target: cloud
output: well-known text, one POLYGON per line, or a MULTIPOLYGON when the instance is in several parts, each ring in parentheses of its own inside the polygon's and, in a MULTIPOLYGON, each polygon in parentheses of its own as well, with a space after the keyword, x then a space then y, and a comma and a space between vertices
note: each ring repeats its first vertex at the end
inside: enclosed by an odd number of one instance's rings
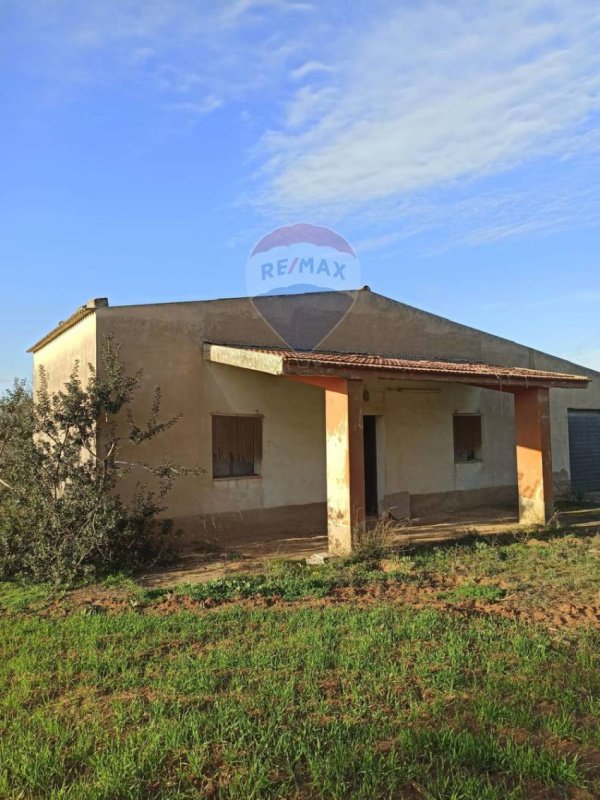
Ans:
POLYGON ((299 90, 296 96, 294 104, 288 108, 288 112, 286 118, 286 127, 290 129, 296 129, 304 125, 308 122, 318 117, 324 109, 328 107, 332 93, 330 89, 326 87, 319 88, 317 89, 311 86, 306 86, 299 90))
POLYGON ((320 61, 311 60, 304 63, 300 66, 292 70, 290 74, 291 78, 295 80, 301 80, 311 75, 330 72, 332 71, 332 67, 323 63, 320 61))
POLYGON ((169 107, 171 108, 193 116, 202 116, 215 110, 221 107, 223 103, 219 98, 212 96, 208 96, 199 101, 191 102, 170 103, 169 107))
POLYGON ((193 121, 235 102, 246 107, 236 110, 255 144, 249 146, 240 196, 272 221, 308 216, 352 229, 368 251, 388 248, 421 236, 427 253, 451 247, 480 246, 519 236, 539 236, 558 230, 599 224, 600 192, 589 179, 600 155, 600 10, 595 0, 506 0, 478 5, 466 0, 425 0, 420 4, 373 0, 367 10, 360 4, 294 2, 290 0, 114 0, 83 4, 78 0, 20 0, 14 17, 20 21, 4 60, 14 59, 52 85, 52 100, 99 84, 149 100, 168 118, 167 131, 191 130, 193 121))
POLYGON ((134 49, 130 56, 130 63, 133 65, 138 65, 143 64, 147 62, 151 59, 157 55, 156 50, 152 48, 148 47, 139 47, 134 49))
POLYGON ((37 0, 12 0, 15 4, 11 34, 12 59, 24 70, 35 72, 52 90, 53 97, 59 96, 60 88, 70 98, 74 90, 99 85, 119 88, 130 84, 151 94, 158 92, 189 95, 189 101, 203 103, 206 96, 218 97, 224 102, 242 98, 280 80, 280 76, 288 73, 287 59, 306 60, 307 31, 303 39, 287 36, 287 26, 312 13, 311 3, 282 0, 203 0, 197 4, 183 0, 104 0, 98 3, 82 3, 78 0, 53 0, 52 4, 37 0))
POLYGON ((590 229, 600 226, 600 187, 589 176, 600 172, 600 157, 585 157, 581 163, 562 159, 549 163, 545 160, 538 164, 512 171, 508 177, 498 177, 452 184, 446 187, 437 187, 424 192, 372 202, 367 206, 345 216, 343 221, 356 232, 353 241, 360 253, 379 251, 397 252, 405 247, 416 248, 423 255, 438 255, 452 249, 496 244, 508 239, 540 237, 572 229, 590 229))
MULTIPOLYGON (((476 246, 492 244, 511 238, 531 236, 538 237, 570 229, 594 228, 600 225, 600 188, 589 181, 590 165, 583 169, 558 164, 528 185, 526 179, 532 174, 525 171, 524 179, 516 180, 512 189, 499 189, 475 192, 468 200, 449 202, 438 210, 437 221, 452 229, 452 233, 437 241, 433 237, 428 251, 440 253, 455 246, 476 246)), ((437 216, 432 215, 428 220, 433 226, 437 216)))
MULTIPOLYGON (((331 49, 340 56, 325 84, 303 86, 290 98, 284 126, 267 132, 261 144, 268 177, 267 203, 291 211, 310 209, 336 214, 350 213, 390 198, 402 198, 460 182, 485 179, 540 158, 572 158, 599 147, 598 135, 584 126, 595 125, 600 106, 600 10, 595 2, 548 3, 537 0, 507 0, 484 7, 466 2, 451 3, 433 2, 393 8, 364 30, 344 33, 331 49)), ((488 236, 505 236, 501 226, 488 236)))

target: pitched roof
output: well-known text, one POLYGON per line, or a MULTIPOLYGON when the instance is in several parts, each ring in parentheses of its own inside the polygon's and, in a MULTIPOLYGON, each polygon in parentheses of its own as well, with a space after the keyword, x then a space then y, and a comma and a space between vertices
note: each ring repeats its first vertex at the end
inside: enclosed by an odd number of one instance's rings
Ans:
POLYGON ((501 388, 507 386, 587 388, 590 379, 584 376, 518 367, 510 367, 464 361, 432 360, 368 354, 316 351, 301 351, 250 346, 207 343, 204 348, 205 357, 211 361, 265 372, 276 375, 312 375, 354 378, 378 378, 447 381, 501 388))

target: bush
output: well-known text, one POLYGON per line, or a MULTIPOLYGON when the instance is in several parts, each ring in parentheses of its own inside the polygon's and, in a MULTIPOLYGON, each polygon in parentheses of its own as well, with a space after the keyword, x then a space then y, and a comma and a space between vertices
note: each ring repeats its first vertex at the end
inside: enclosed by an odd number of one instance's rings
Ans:
POLYGON ((381 559, 389 556, 392 552, 397 553, 403 548, 394 543, 394 537, 405 530, 408 522, 400 522, 388 517, 381 517, 374 527, 362 531, 356 535, 356 540, 352 554, 345 559, 347 563, 364 563, 376 566, 381 559))
POLYGON ((156 389, 150 417, 142 428, 134 420, 130 407, 139 385, 141 373, 129 376, 119 358, 118 348, 109 338, 105 345, 99 374, 90 366, 91 376, 84 387, 81 381, 77 362, 67 383, 58 392, 50 393, 46 374, 40 369, 38 390, 35 400, 23 382, 17 382, 0 400, 0 578, 26 577, 36 582, 71 583, 100 576, 115 570, 130 570, 158 557, 162 549, 159 536, 173 530, 171 521, 159 518, 165 508, 165 498, 177 477, 202 472, 196 469, 183 469, 167 461, 155 466, 125 456, 137 446, 160 435, 179 421, 177 416, 160 422, 160 389, 156 389), (133 469, 149 477, 155 487, 151 489, 138 480, 132 499, 126 503, 118 494, 118 482, 133 469))

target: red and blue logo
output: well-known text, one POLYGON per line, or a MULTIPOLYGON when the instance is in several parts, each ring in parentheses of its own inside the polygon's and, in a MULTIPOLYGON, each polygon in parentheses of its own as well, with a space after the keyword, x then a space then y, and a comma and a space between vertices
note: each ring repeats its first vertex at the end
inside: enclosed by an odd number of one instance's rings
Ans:
POLYGON ((251 252, 246 265, 246 283, 249 297, 270 295, 330 291, 351 291, 360 287, 360 270, 358 258, 353 248, 344 237, 329 228, 306 223, 299 223, 278 228, 260 239, 251 252))

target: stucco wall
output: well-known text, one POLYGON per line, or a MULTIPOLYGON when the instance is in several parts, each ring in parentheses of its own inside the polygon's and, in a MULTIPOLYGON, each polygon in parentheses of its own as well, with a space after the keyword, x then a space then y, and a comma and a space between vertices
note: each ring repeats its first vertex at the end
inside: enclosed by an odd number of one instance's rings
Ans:
POLYGON ((397 386, 389 385, 385 394, 385 407, 383 416, 386 460, 386 493, 407 491, 412 494, 459 491, 516 484, 516 468, 514 426, 514 405, 512 396, 470 387, 451 384, 442 385, 428 384, 417 388, 409 383, 401 383, 397 386), (483 456, 481 461, 466 463, 454 463, 453 417, 455 413, 482 414, 483 456))
POLYGON ((96 316, 92 313, 81 320, 69 329, 47 344, 34 354, 34 388, 39 386, 39 367, 43 367, 48 379, 48 387, 51 393, 61 388, 72 372, 76 361, 79 361, 79 374, 83 383, 87 382, 89 375, 89 364, 96 367, 97 363, 96 316))
MULTIPOLYGON (((553 475, 557 496, 568 494, 570 477, 567 409, 600 409, 600 373, 508 340, 462 325, 370 292, 358 292, 356 303, 348 316, 321 345, 325 349, 347 351, 376 352, 427 358, 463 359, 509 366, 517 366, 590 376, 590 387, 586 390, 553 389, 550 393, 551 407, 553 475)), ((469 478, 473 478, 473 470, 469 464, 469 478)))
MULTIPOLYGON (((103 309, 98 312, 98 331, 100 340, 110 332, 122 346, 121 354, 126 363, 143 368, 141 391, 134 413, 142 423, 149 411, 155 385, 162 388, 162 416, 183 415, 181 421, 159 438, 131 450, 132 457, 156 464, 168 455, 184 466, 199 466, 207 471, 203 478, 181 478, 169 498, 170 513, 176 524, 192 534, 219 539, 224 529, 242 532, 244 517, 252 518, 255 532, 269 528, 270 519, 246 513, 263 509, 281 509, 276 519, 291 531, 323 525, 326 496, 324 434, 324 406, 322 392, 317 388, 247 370, 210 363, 203 358, 202 341, 222 338, 245 325, 244 308, 230 316, 211 304, 180 304, 162 306, 103 309), (263 415, 263 452, 261 477, 212 479, 211 417, 213 413, 258 414, 263 415), (301 509, 312 505, 309 515, 301 509)), ((249 310, 247 324, 252 336, 267 335, 262 321, 249 310)), ((140 473, 132 472, 122 488, 125 492, 131 490, 140 473)))
MULTIPOLYGON (((183 420, 164 437, 139 452, 147 461, 156 461, 166 451, 186 465, 199 464, 209 471, 201 480, 184 479, 169 500, 177 522, 191 529, 199 526, 218 537, 223 513, 229 527, 235 514, 256 509, 280 509, 326 503, 324 416, 323 390, 294 381, 203 361, 202 341, 272 342, 273 334, 246 301, 229 301, 226 306, 215 303, 103 309, 98 310, 100 338, 110 331, 121 344, 123 357, 130 363, 143 366, 145 397, 138 410, 141 417, 148 411, 154 385, 162 386, 164 414, 183 413, 183 420), (263 477, 214 481, 211 476, 211 416, 213 412, 264 415, 263 477)), ((513 396, 454 384, 419 384, 418 388, 432 391, 416 391, 413 382, 368 382, 369 399, 363 411, 381 415, 379 448, 383 466, 380 495, 398 492, 425 495, 516 485, 513 396), (484 459, 482 463, 454 464, 452 417, 456 412, 484 414, 484 459)), ((361 344, 360 333, 356 332, 358 350, 361 344)), ((299 523, 296 516, 289 524, 299 523)))
MULTIPOLYGON (((192 535, 221 537, 223 530, 254 528, 252 534, 285 529, 300 533, 324 525, 325 494, 324 393, 318 388, 281 378, 204 361, 202 342, 279 345, 283 343, 246 298, 220 301, 100 308, 36 354, 35 364, 43 363, 49 371, 52 389, 67 378, 77 357, 85 380, 87 361, 94 363, 103 339, 110 332, 122 346, 122 356, 131 369, 143 368, 142 390, 134 412, 141 423, 149 412, 155 385, 162 388, 164 416, 182 413, 184 419, 160 438, 139 448, 131 455, 157 464, 164 455, 189 466, 198 464, 208 470, 204 478, 184 478, 170 497, 170 515, 192 535), (212 480, 211 416, 215 411, 264 415, 262 478, 212 480)), ((406 492, 429 503, 432 495, 454 497, 458 493, 471 493, 475 499, 487 497, 480 490, 502 490, 516 486, 513 397, 509 394, 450 384, 419 384, 396 382, 367 382, 369 399, 363 411, 380 415, 380 495, 406 492), (452 417, 456 412, 483 414, 484 450, 482 463, 454 464, 452 417)), ((366 292, 360 292, 350 314, 319 347, 323 349, 476 360, 591 375, 592 387, 587 391, 551 390, 553 462, 555 481, 567 490, 569 470, 567 408, 600 408, 600 374, 366 292)), ((272 298, 278 313, 296 320, 297 344, 302 342, 304 316, 293 313, 295 298, 272 298)), ((327 311, 328 295, 313 296, 314 316, 322 304, 327 311)), ((131 475, 122 489, 129 492, 140 475, 131 475)))

